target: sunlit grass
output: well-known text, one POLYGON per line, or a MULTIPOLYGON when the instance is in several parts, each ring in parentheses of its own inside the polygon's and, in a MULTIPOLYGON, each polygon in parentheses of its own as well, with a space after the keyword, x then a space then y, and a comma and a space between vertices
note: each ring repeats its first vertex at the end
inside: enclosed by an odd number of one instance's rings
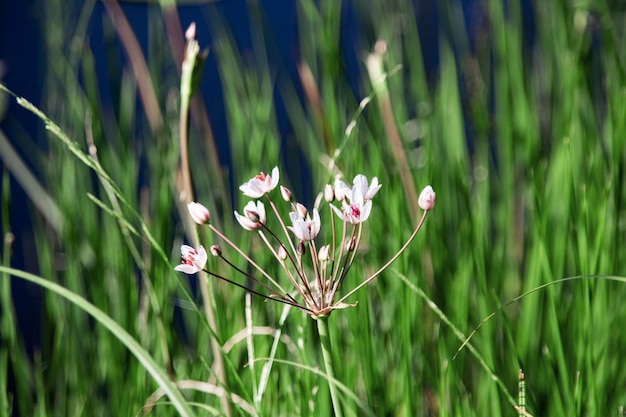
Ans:
MULTIPOLYGON (((344 415, 515 416, 519 369, 525 373, 526 412, 534 416, 617 415, 626 401, 626 371, 622 358, 625 285, 620 277, 626 266, 621 247, 626 231, 626 189, 622 186, 626 164, 625 81, 622 34, 617 30, 625 14, 607 1, 590 8, 564 1, 534 3, 535 40, 529 46, 521 9, 495 1, 485 2, 485 24, 469 39, 458 6, 447 2, 439 8, 440 38, 423 40, 439 44, 439 66, 435 83, 427 80, 412 6, 403 2, 372 1, 368 10, 352 5, 367 32, 355 47, 362 62, 358 93, 343 72, 340 26, 345 9, 336 2, 301 1, 298 5, 301 56, 299 80, 277 79, 268 50, 269 32, 261 9, 250 6, 256 40, 250 53, 242 56, 214 4, 196 23, 212 27, 211 55, 217 61, 229 137, 210 136, 205 130, 211 117, 200 103, 191 104, 190 158, 195 197, 210 208, 214 222, 276 277, 281 271, 256 238, 240 229, 231 215, 247 203, 236 190, 240 183, 279 164, 283 181, 309 206, 334 174, 377 176, 383 185, 364 231, 364 240, 346 284, 351 288, 382 266, 407 239, 420 217, 411 208, 410 183, 416 191, 431 183, 437 193, 437 204, 415 241, 393 267, 348 300, 358 306, 331 314, 328 325, 344 415), (380 39, 387 43, 382 60, 384 90, 368 76, 365 61, 380 39), (281 138, 277 123, 277 98, 284 102, 295 137, 281 138), (216 143, 228 142, 228 156, 214 167, 216 143), (389 134, 397 128, 400 148, 389 134)), ((8 269, 2 269, 1 296, 0 407, 27 415, 136 415, 156 398, 153 415, 174 415, 188 409, 200 416, 225 413, 221 397, 231 397, 232 415, 331 415, 332 407, 314 320, 294 308, 283 317, 283 306, 253 297, 247 313, 244 291, 210 279, 208 289, 217 328, 208 325, 201 289, 195 279, 175 273, 180 244, 192 240, 180 202, 178 76, 161 17, 172 9, 149 8, 150 46, 142 57, 148 65, 162 125, 155 124, 156 114, 147 115, 136 74, 113 63, 127 41, 106 18, 103 27, 111 67, 98 69, 87 38, 88 22, 99 3, 87 2, 80 13, 63 12, 56 2, 46 2, 47 18, 43 22, 50 64, 41 109, 73 142, 73 150, 50 131, 47 151, 33 154, 33 161, 46 161, 43 185, 61 214, 61 227, 52 227, 34 213, 40 276, 88 301, 129 334, 107 330, 91 318, 86 302, 69 303, 50 291, 45 297, 43 346, 32 359, 26 357, 11 308, 8 269), (179 383, 187 403, 178 407, 156 390, 171 387, 158 379, 165 375, 179 383), (222 346, 228 385, 220 386, 211 340, 222 346), (136 341, 149 357, 148 367, 127 349, 136 341), (100 85, 94 71, 107 71, 107 86, 100 85), (7 392, 9 368, 15 379, 14 390, 7 392), (271 372, 263 371, 272 358, 271 372)), ((11 198, 8 181, 3 180, 3 230, 10 230, 6 207, 11 198)), ((199 240, 207 247, 218 239, 200 228, 199 240)), ((9 266, 7 240, 1 265, 9 266)), ((174 403, 183 398, 169 391, 174 403)))

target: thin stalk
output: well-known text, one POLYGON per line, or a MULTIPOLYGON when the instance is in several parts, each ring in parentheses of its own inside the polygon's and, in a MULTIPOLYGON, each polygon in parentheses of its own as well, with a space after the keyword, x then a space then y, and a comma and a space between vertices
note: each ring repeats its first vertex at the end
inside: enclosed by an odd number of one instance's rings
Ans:
POLYGON ((316 321, 317 323, 317 327, 321 345, 323 358, 324 360, 326 373, 328 381, 335 417, 341 417, 343 416, 339 400, 338 391, 335 383, 334 368, 332 359, 332 355, 330 339, 328 331, 328 316, 319 316, 316 321))
MULTIPOLYGON (((390 142, 393 155, 399 168, 399 172, 406 196, 413 213, 419 212, 418 197, 410 170, 410 166, 395 119, 387 86, 386 81, 387 76, 384 71, 383 66, 383 57, 384 51, 378 50, 368 56, 366 65, 373 88, 378 94, 378 102, 384 127, 390 142)), ((377 43, 377 47, 383 44, 377 43)))
POLYGON ((415 229, 411 235, 405 243, 395 255, 378 270, 368 278, 340 299, 336 304, 339 304, 343 302, 349 297, 356 292, 361 288, 366 285, 374 279, 394 262, 406 249, 415 237, 421 228, 426 218, 428 211, 423 211, 423 215, 415 229))
MULTIPOLYGON (((182 182, 178 191, 182 201, 186 203, 193 201, 193 194, 188 157, 189 125, 189 102, 198 85, 197 71, 202 67, 204 58, 200 53, 198 44, 195 38, 195 34, 193 30, 189 35, 185 53, 185 59, 182 65, 180 95, 181 99, 180 122, 180 156, 181 160, 180 175, 182 182)), ((207 274, 200 274, 199 285, 203 302, 204 312, 213 335, 210 341, 211 349, 214 360, 214 371, 220 385, 224 388, 225 392, 229 392, 228 377, 224 363, 223 353, 218 339, 219 337, 216 314, 213 308, 215 298, 208 284, 207 274)), ((199 242, 198 231, 190 216, 183 216, 186 220, 186 228, 195 247, 199 242)), ((221 396, 221 402, 222 412, 228 417, 233 416, 229 396, 221 396)))

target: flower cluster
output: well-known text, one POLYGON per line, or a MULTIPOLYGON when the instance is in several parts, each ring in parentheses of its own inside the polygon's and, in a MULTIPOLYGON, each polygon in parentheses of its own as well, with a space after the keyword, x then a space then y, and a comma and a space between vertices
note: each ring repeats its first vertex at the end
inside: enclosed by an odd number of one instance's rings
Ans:
POLYGON ((210 223, 210 213, 203 205, 193 202, 188 205, 189 213, 197 224, 206 224, 229 246, 247 260, 263 278, 259 278, 235 266, 225 255, 219 245, 212 245, 210 253, 224 262, 239 274, 243 275, 263 288, 258 290, 246 287, 227 277, 206 269, 207 251, 201 246, 195 249, 186 245, 181 246, 182 263, 174 269, 191 275, 202 270, 211 275, 238 286, 263 297, 298 307, 314 317, 329 315, 333 310, 347 307, 345 299, 373 279, 401 254, 419 230, 428 211, 435 206, 435 194, 431 186, 427 186, 420 195, 419 204, 424 211, 422 219, 405 245, 389 262, 342 298, 338 297, 340 287, 351 267, 361 240, 363 224, 370 216, 372 209, 372 200, 381 187, 376 176, 370 181, 362 174, 357 175, 350 186, 339 178, 332 184, 327 184, 322 195, 328 206, 330 233, 320 236, 322 226, 319 206, 309 210, 302 204, 293 200, 293 192, 281 185, 280 192, 283 200, 291 206, 288 222, 283 221, 278 207, 269 194, 279 185, 279 169, 275 167, 270 174, 261 173, 240 186, 242 194, 255 200, 246 203, 242 214, 235 210, 234 216, 243 229, 256 232, 279 263, 293 287, 292 291, 285 290, 278 280, 271 276, 219 230, 210 223), (271 213, 275 215, 282 230, 273 230, 267 223, 266 207, 261 198, 265 200, 271 213), (319 239, 328 239, 319 248, 315 242, 319 239))

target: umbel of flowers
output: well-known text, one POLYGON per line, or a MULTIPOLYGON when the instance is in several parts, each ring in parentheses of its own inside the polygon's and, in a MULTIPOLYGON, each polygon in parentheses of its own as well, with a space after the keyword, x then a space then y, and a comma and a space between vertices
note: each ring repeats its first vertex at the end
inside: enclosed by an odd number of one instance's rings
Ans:
POLYGON ((349 272, 361 240, 363 224, 370 217, 373 199, 381 187, 376 176, 370 181, 362 174, 357 175, 350 186, 340 179, 326 185, 322 195, 327 207, 315 207, 311 210, 293 199, 292 191, 280 185, 281 199, 292 208, 287 219, 283 219, 271 194, 279 185, 279 170, 276 166, 270 174, 261 173, 239 187, 243 194, 253 200, 247 203, 241 213, 234 211, 235 218, 243 229, 257 233, 285 272, 283 279, 272 277, 241 249, 211 224, 209 210, 201 204, 193 202, 188 205, 190 215, 197 224, 205 224, 254 268, 259 275, 254 275, 239 268, 226 257, 220 245, 212 245, 209 252, 228 264, 236 274, 241 274, 258 284, 257 289, 248 288, 231 278, 206 269, 208 255, 203 245, 195 248, 185 245, 181 247, 182 263, 174 269, 191 275, 202 270, 208 274, 245 289, 259 296, 294 306, 314 317, 327 316, 334 310, 350 307, 345 301, 349 296, 375 278, 403 252, 421 228, 427 213, 435 204, 435 194, 431 186, 425 187, 419 198, 419 205, 424 210, 420 221, 409 239, 391 259, 371 276, 364 280, 342 297, 339 296, 341 286, 349 272), (329 221, 323 225, 330 228, 329 241, 321 241, 322 224, 319 210, 328 208, 329 221), (267 225, 268 212, 277 217, 280 230, 274 230, 267 225), (287 279, 290 283, 289 290, 283 286, 287 279))

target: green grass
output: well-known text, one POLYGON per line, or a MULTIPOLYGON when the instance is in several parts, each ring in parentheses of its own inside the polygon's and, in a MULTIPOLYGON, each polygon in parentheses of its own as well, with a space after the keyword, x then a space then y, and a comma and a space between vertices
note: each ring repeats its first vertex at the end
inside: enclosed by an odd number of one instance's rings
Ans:
MULTIPOLYGON (((422 214, 414 212, 408 186, 418 191, 430 183, 437 193, 437 204, 412 245, 385 273, 346 301, 359 305, 334 312, 327 321, 343 416, 515 416, 519 369, 525 373, 526 412, 536 416, 619 416, 626 399, 626 373, 621 348, 626 342, 620 326, 626 320, 623 243, 626 230, 626 138, 623 10, 611 2, 535 1, 536 44, 524 50, 522 12, 511 2, 485 1, 488 33, 470 46, 456 3, 441 2, 439 18, 444 29, 434 41, 440 46, 440 69, 435 83, 427 83, 411 2, 372 1, 367 9, 355 1, 356 14, 374 37, 355 46, 364 63, 376 39, 386 40, 383 84, 372 83, 363 63, 361 86, 371 101, 360 106, 342 69, 339 37, 342 8, 336 2, 299 1, 301 78, 308 95, 300 101, 294 85, 276 78, 270 63, 270 35, 262 10, 251 5, 251 24, 257 36, 252 55, 240 56, 226 24, 211 6, 196 24, 210 25, 216 38, 210 52, 218 61, 230 137, 213 137, 206 129, 209 118, 197 96, 191 104, 190 169, 196 199, 210 208, 214 224, 284 284, 288 282, 255 235, 241 230, 231 214, 246 204, 236 187, 257 173, 281 165, 281 182, 294 190, 297 199, 312 201, 316 196, 298 194, 305 184, 319 192, 334 174, 377 176, 383 185, 365 227, 362 246, 343 288, 344 294, 390 259, 408 237, 422 214), (273 91, 282 94, 296 137, 281 149, 273 91), (215 142, 228 140, 232 160, 216 162, 215 142), (293 158, 299 151, 312 176, 302 179, 293 158), (467 132, 472 131, 472 152, 467 147, 467 132)), ((104 36, 111 44, 108 88, 115 107, 104 108, 86 35, 94 1, 73 12, 49 0, 42 23, 49 59, 40 117, 48 129, 47 151, 31 151, 32 162, 44 163, 43 192, 32 193, 33 207, 53 206, 61 217, 32 212, 41 277, 45 287, 43 344, 33 360, 27 357, 14 317, 8 275, 38 281, 36 277, 8 269, 10 240, 5 239, 1 274, 0 414, 15 409, 25 416, 136 415, 157 397, 152 415, 214 415, 307 416, 332 415, 332 405, 315 321, 300 311, 254 297, 246 308, 244 291, 210 279, 202 292, 193 278, 174 272, 181 243, 195 239, 184 208, 178 201, 179 130, 178 75, 168 34, 178 36, 162 20, 174 12, 169 6, 149 6, 150 45, 144 56, 152 84, 115 64, 116 48, 129 45, 129 37, 118 38, 110 19, 104 23, 104 36), (146 96, 136 89, 149 88, 158 106, 146 114, 146 96), (15 376, 15 390, 7 391, 9 368, 15 376), (225 373, 215 371, 218 357, 223 358, 225 373)), ((7 212, 12 196, 6 174, 2 180, 3 231, 11 230, 7 212)), ((207 228, 196 229, 205 248, 219 240, 207 228)), ((10 168, 26 190, 38 190, 30 177, 10 168)), ((246 261, 228 252, 238 266, 247 270, 246 261)), ((231 274, 211 258, 209 268, 231 274)))

